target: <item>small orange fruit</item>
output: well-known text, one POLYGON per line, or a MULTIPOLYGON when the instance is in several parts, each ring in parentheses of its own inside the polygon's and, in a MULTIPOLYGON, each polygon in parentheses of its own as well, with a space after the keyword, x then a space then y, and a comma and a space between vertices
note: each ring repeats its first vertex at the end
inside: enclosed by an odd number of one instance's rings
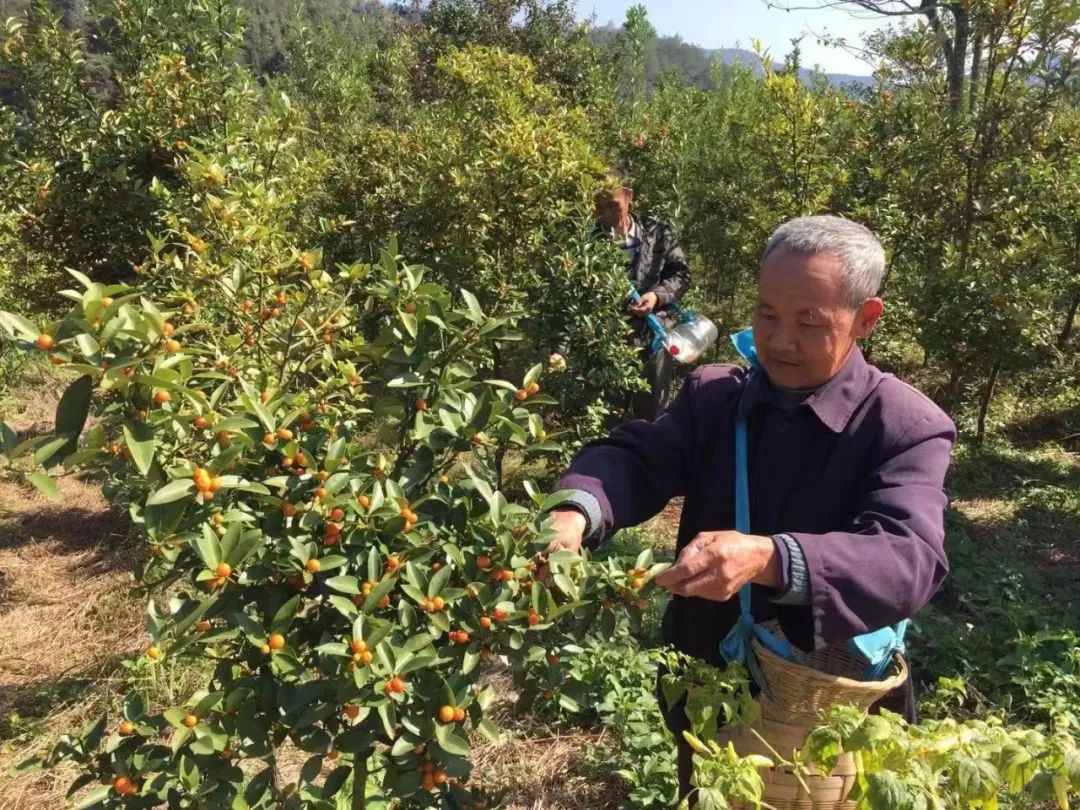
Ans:
POLYGON ((486 630, 490 628, 491 624, 491 620, 487 615, 483 615, 478 619, 479 624, 482 628, 486 630))
POLYGON ((128 796, 133 795, 138 791, 131 779, 125 776, 118 776, 113 779, 112 784, 113 789, 119 796, 128 796))
POLYGON ((344 709, 344 713, 348 719, 353 720, 359 715, 359 707, 352 704, 347 704, 344 709))
POLYGON ((203 429, 207 427, 209 423, 207 419, 203 416, 199 416, 194 419, 193 424, 195 428, 199 429, 203 429))
POLYGON ((320 562, 316 559, 312 558, 307 561, 305 565, 306 572, 314 574, 318 572, 321 568, 320 562))
POLYGON ((454 721, 455 711, 454 707, 447 705, 445 705, 440 708, 438 713, 439 719, 442 723, 450 723, 454 721))
POLYGON ((531 382, 527 387, 527 391, 528 395, 532 396, 537 394, 541 391, 539 384, 535 382, 531 382))
POLYGON ((330 520, 337 522, 339 522, 343 520, 345 516, 344 510, 339 507, 333 509, 330 514, 330 520))
POLYGON ((263 441, 264 445, 272 446, 276 444, 276 438, 275 434, 267 432, 269 433, 264 434, 263 441))
POLYGON ((454 710, 454 721, 459 723, 464 721, 465 717, 465 710, 459 707, 454 710))
POLYGON ((158 404, 163 404, 171 401, 171 395, 167 390, 158 389, 153 396, 154 401, 158 404))
POLYGON ((432 606, 433 610, 437 611, 441 611, 445 607, 445 603, 444 599, 440 596, 432 597, 432 606))
POLYGON ((35 344, 40 351, 48 351, 55 345, 55 341, 53 337, 47 334, 41 334, 36 339, 35 344))
POLYGON ((166 352, 171 353, 178 353, 181 349, 181 345, 178 340, 172 339, 167 339, 164 343, 164 348, 166 352))
POLYGON ((231 566, 228 563, 222 562, 215 567, 215 576, 222 578, 226 578, 230 576, 232 572, 231 566))
POLYGON ((392 555, 387 558, 386 565, 387 571, 393 571, 397 569, 400 565, 400 560, 394 555, 392 555))
POLYGON ((324 488, 320 487, 315 492, 315 497, 320 500, 324 499, 328 496, 328 491, 324 488))
POLYGON ((271 650, 268 644, 263 643, 259 645, 260 652, 265 655, 270 653, 271 650))
POLYGON ((487 570, 491 568, 492 563, 491 558, 487 555, 481 555, 477 557, 477 566, 482 570, 487 570))
POLYGON ((493 616, 495 621, 500 622, 505 621, 508 615, 506 611, 497 607, 493 612, 493 616))
POLYGON ((422 398, 417 398, 414 402, 415 408, 419 411, 425 411, 428 409, 428 405, 426 401, 422 398))
POLYGON ((385 595, 376 603, 378 608, 382 608, 384 609, 390 606, 390 595, 385 595))
POLYGON ((362 508, 367 509, 370 505, 370 498, 365 495, 360 495, 357 499, 358 504, 362 508))
POLYGON ((129 721, 124 721, 119 724, 118 733, 122 736, 128 736, 135 732, 135 725, 129 721))
POLYGON ((515 394, 515 399, 520 402, 522 402, 526 400, 528 396, 528 392, 524 389, 518 389, 515 394))
POLYGON ((199 620, 195 625, 196 631, 200 632, 204 632, 208 631, 211 627, 211 622, 208 620, 199 620))
POLYGON ((281 650, 285 645, 285 639, 283 635, 279 633, 273 633, 268 640, 268 645, 271 650, 281 650))
POLYGON ((165 336, 171 335, 175 328, 175 327, 171 322, 165 322, 162 327, 162 334, 165 336))
POLYGON ((293 432, 286 428, 277 428, 276 434, 278 438, 284 441, 290 441, 293 437, 293 432))
POLYGON ((152 660, 159 660, 161 657, 161 653, 160 649, 156 646, 151 645, 146 650, 146 656, 152 660))
POLYGON ((368 649, 366 642, 361 639, 353 639, 350 644, 351 651, 354 653, 363 653, 368 649))
POLYGON ((193 714, 190 713, 183 718, 183 725, 188 728, 192 728, 196 726, 198 722, 198 718, 193 714))

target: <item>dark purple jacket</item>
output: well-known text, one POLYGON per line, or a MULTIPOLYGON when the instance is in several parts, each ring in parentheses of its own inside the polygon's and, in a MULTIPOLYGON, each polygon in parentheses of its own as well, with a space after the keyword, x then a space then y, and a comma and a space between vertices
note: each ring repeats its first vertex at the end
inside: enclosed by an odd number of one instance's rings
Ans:
MULTIPOLYGON (((794 410, 780 408, 766 373, 725 365, 702 367, 689 376, 671 407, 655 422, 633 421, 580 451, 557 488, 584 490, 598 498, 603 518, 602 534, 647 521, 676 496, 685 496, 678 536, 679 550, 699 532, 734 528, 734 424, 737 413, 749 418, 751 527, 754 534, 791 533, 804 549, 812 594, 810 606, 776 605, 770 588, 754 587, 753 613, 757 621, 778 618, 788 639, 804 649, 845 640, 914 615, 932 596, 949 570, 943 546, 945 497, 943 484, 956 431, 950 419, 923 394, 868 364, 856 348, 839 373, 794 410)), ((683 651, 720 665, 719 645, 738 616, 738 599, 721 602, 674 596, 663 619, 664 638, 683 651)))

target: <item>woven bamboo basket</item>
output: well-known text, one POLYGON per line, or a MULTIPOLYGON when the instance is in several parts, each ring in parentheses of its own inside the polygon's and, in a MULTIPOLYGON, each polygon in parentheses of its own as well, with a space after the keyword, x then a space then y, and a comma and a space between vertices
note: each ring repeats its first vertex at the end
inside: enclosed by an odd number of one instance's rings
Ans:
MULTIPOLYGON (((724 745, 730 740, 739 756, 755 754, 773 757, 770 747, 787 759, 804 746, 806 738, 830 707, 836 705, 855 705, 865 711, 874 703, 905 682, 909 673, 902 655, 896 655, 887 679, 872 682, 857 680, 866 669, 866 662, 851 653, 841 644, 806 653, 796 650, 796 662, 788 661, 770 652, 754 640, 753 649, 769 692, 760 696, 761 716, 750 726, 737 726, 720 731, 717 741, 724 745), (755 730, 768 745, 754 735, 755 730)), ((856 803, 848 800, 857 773, 852 755, 844 754, 830 773, 814 771, 804 777, 805 787, 791 770, 781 767, 761 770, 764 787, 763 801, 777 810, 855 810, 856 803)), ((784 637, 777 623, 765 625, 777 637, 784 637)), ((735 810, 751 810, 751 805, 735 802, 735 810)))

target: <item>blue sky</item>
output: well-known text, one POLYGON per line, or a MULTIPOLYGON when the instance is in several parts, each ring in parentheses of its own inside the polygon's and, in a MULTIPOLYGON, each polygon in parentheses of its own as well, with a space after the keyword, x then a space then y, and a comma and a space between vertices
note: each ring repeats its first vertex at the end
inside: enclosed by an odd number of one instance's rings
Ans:
MULTIPOLYGON (((804 66, 810 67, 817 63, 827 71, 868 75, 873 69, 856 55, 839 48, 819 45, 818 36, 844 37, 851 45, 860 46, 862 34, 880 27, 882 21, 865 13, 857 14, 838 8, 786 11, 768 7, 763 0, 578 0, 578 15, 583 18, 594 16, 598 26, 609 22, 622 23, 628 8, 639 1, 647 8, 650 21, 661 35, 681 35, 685 41, 709 48, 741 46, 749 49, 751 38, 758 38, 778 62, 790 49, 790 40, 804 33, 802 48, 804 66)), ((814 6, 816 0, 793 0, 789 3, 783 5, 814 6)))

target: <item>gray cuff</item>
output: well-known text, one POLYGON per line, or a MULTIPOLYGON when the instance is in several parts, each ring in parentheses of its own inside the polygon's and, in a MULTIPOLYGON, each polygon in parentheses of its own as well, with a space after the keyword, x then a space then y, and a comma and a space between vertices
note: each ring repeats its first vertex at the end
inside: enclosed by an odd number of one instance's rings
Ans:
POLYGON ((792 535, 786 533, 774 536, 783 542, 788 552, 788 579, 789 585, 787 590, 773 599, 774 603, 784 605, 809 605, 811 601, 809 574, 805 555, 799 543, 792 535))
POLYGON ((560 503, 560 507, 574 507, 585 517, 586 525, 583 538, 591 541, 599 532, 602 525, 602 513, 598 499, 590 493, 582 490, 571 490, 568 498, 560 503))

